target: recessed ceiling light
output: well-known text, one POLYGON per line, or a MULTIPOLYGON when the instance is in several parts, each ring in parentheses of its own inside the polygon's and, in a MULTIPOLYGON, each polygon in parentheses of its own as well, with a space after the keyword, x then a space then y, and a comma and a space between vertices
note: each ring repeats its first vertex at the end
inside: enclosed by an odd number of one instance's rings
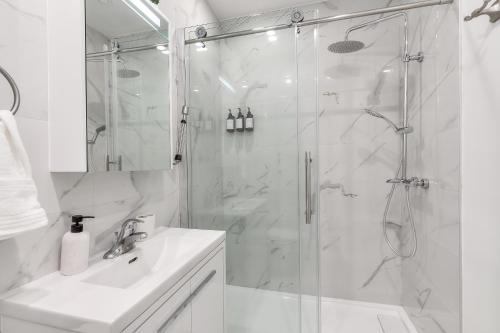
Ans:
POLYGON ((161 51, 163 51, 167 49, 166 46, 162 45, 158 45, 156 48, 161 51))

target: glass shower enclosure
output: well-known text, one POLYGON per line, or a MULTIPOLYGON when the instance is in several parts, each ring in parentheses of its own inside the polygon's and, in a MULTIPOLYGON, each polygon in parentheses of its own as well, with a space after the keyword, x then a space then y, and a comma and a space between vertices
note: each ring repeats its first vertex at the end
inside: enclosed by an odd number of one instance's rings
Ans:
MULTIPOLYGON (((300 85, 314 82, 313 72, 307 73, 299 71, 298 63, 300 58, 315 56, 314 51, 301 55, 298 46, 299 33, 294 28, 248 36, 195 44, 187 46, 189 115, 187 176, 188 182, 188 219, 190 228, 225 230, 227 234, 226 332, 281 332, 285 333, 318 332, 319 320, 319 271, 317 211, 315 207, 317 201, 316 174, 316 105, 314 85, 308 85, 309 94, 300 85), (253 129, 248 125, 253 114, 253 129), (246 118, 243 126, 242 116, 246 118)), ((233 20, 205 26, 211 33, 232 31, 289 20, 289 11, 251 18, 233 20)), ((186 38, 194 38, 194 29, 187 29, 186 38)))
MULTIPOLYGON (((299 8, 307 19, 339 16, 338 20, 316 20, 314 25, 289 26, 293 10, 285 10, 203 25, 209 36, 239 32, 236 37, 186 44, 188 123, 186 171, 187 186, 184 225, 192 228, 226 230, 227 236, 226 333, 289 333, 329 332, 340 333, 460 333, 460 129, 459 80, 457 3, 424 1, 425 8, 405 0, 341 0, 317 3, 299 8), (253 129, 243 128, 243 118, 252 115, 253 129), (261 29, 284 24, 281 30, 261 29), (398 7, 381 14, 388 5, 398 7)), ((185 40, 196 39, 195 27, 186 29, 185 40)))

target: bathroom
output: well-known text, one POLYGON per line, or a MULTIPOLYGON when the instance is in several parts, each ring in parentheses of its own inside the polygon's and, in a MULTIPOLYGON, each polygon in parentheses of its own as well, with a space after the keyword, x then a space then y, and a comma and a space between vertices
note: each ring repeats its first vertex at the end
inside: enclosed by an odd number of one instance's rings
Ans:
POLYGON ((497 201, 499 152, 495 153, 500 100, 500 0, 231 0, 0 0, 0 10, 0 218, 0 333, 122 332, 217 333, 500 333, 496 312, 500 305, 500 250, 497 201))

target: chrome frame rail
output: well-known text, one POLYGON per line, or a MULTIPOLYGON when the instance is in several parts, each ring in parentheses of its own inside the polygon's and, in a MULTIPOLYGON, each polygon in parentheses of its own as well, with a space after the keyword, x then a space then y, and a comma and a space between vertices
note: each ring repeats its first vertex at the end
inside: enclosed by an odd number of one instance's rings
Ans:
POLYGON ((374 15, 390 13, 431 6, 452 4, 455 0, 425 0, 409 4, 388 7, 339 15, 316 19, 307 20, 297 23, 284 24, 241 31, 216 35, 202 38, 189 39, 185 41, 186 45, 204 42, 213 41, 236 37, 256 34, 273 30, 276 31, 296 27, 301 27, 344 20, 374 15))
POLYGON ((97 58, 110 55, 117 54, 135 52, 154 49, 160 47, 160 46, 167 47, 168 47, 169 43, 156 43, 158 44, 153 44, 144 46, 125 48, 122 49, 118 48, 108 51, 98 52, 94 53, 90 53, 86 55, 86 58, 89 59, 97 58))

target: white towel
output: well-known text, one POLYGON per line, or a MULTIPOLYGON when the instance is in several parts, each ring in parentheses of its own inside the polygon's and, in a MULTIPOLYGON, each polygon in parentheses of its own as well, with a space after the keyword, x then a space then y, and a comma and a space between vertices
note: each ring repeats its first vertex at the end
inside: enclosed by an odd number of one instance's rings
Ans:
POLYGON ((39 204, 37 197, 37 190, 31 174, 31 169, 28 157, 21 140, 16 123, 15 119, 10 111, 0 111, 0 240, 13 237, 20 233, 39 228, 45 226, 48 222, 46 214, 39 204))

